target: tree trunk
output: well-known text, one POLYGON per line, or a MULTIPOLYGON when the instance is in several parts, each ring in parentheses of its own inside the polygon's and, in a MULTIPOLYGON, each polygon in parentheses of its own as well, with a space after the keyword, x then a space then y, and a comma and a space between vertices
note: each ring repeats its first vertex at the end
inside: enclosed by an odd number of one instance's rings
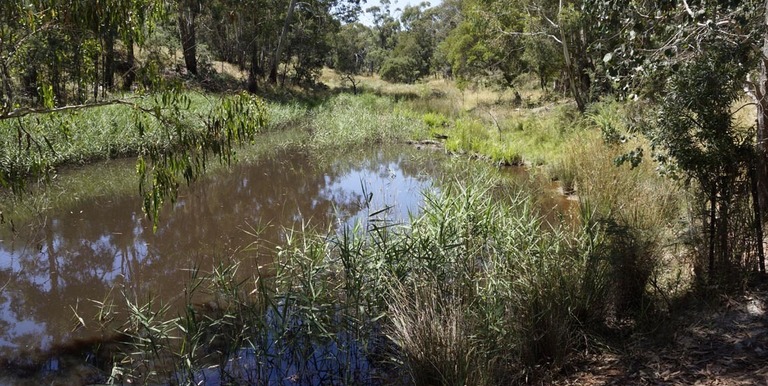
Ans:
POLYGON ((272 60, 269 79, 271 84, 276 84, 278 71, 279 66, 283 48, 284 50, 285 41, 287 37, 287 33, 290 26, 297 0, 291 0, 283 27, 279 38, 277 47, 275 51, 274 56, 272 60))
POLYGON ((763 225, 761 209, 759 201, 759 190, 756 166, 752 164, 749 168, 749 175, 750 181, 754 215, 754 228, 756 239, 756 243, 758 255, 758 264, 759 272, 765 273, 765 264, 763 225))
POLYGON ((85 93, 83 90, 82 71, 83 57, 82 42, 81 38, 77 35, 74 46, 73 59, 73 76, 75 81, 74 90, 75 99, 77 103, 83 103, 85 99, 85 93))
POLYGON ((0 78, 2 78, 2 88, 0 88, 0 110, 4 113, 11 110, 13 108, 13 104, 14 94, 12 86, 12 79, 7 65, 5 61, 0 61, 0 78))
POLYGON ((94 68, 93 69, 94 78, 93 85, 93 100, 96 101, 98 100, 98 95, 100 80, 99 63, 102 57, 96 53, 93 57, 94 68))
POLYGON ((104 37, 105 41, 104 63, 103 70, 104 74, 103 79, 102 97, 105 97, 107 91, 112 90, 114 86, 115 52, 115 36, 116 34, 112 28, 108 28, 104 37))
POLYGON ((127 55, 127 63, 128 71, 124 74, 123 90, 127 91, 131 90, 136 77, 135 61, 134 42, 133 38, 131 36, 126 43, 127 55))
POLYGON ((251 52, 251 63, 249 72, 248 83, 247 87, 249 92, 254 93, 258 91, 258 80, 261 75, 262 70, 259 64, 260 60, 260 46, 254 45, 251 52))
POLYGON ((185 65, 188 72, 196 76, 198 75, 197 61, 196 56, 196 27, 195 25, 196 11, 190 7, 186 5, 184 1, 180 1, 178 5, 179 9, 178 21, 182 48, 185 65))
MULTIPOLYGON (((759 221, 765 223, 768 205, 768 82, 768 0, 764 1, 763 46, 761 52, 761 60, 760 65, 761 69, 758 81, 754 88, 753 96, 757 107, 757 122, 755 152, 755 172, 754 178, 756 186, 753 199, 755 201, 754 208, 756 215, 760 217, 759 221)), ((758 244, 760 256, 760 268, 761 272, 765 272, 764 263, 764 258, 762 255, 764 241, 762 237, 762 227, 760 228, 758 244)))
POLYGON ((53 59, 51 70, 51 82, 55 99, 55 104, 57 105, 61 104, 62 105, 66 103, 65 98, 64 90, 62 88, 62 77, 61 62, 56 52, 59 48, 54 48, 51 56, 53 59))
MULTIPOLYGON (((577 107, 580 112, 584 112, 586 108, 586 104, 581 93, 580 87, 581 81, 574 73, 573 61, 572 60, 568 44, 568 38, 562 26, 562 21, 559 28, 561 43, 565 62, 566 72, 570 85, 570 88, 577 105, 577 107)), ((563 1, 561 0, 560 2, 558 14, 562 13, 563 1)))
MULTIPOLYGON (((756 98, 757 110, 756 156, 757 176, 760 208, 765 208, 768 203, 768 100, 766 99, 768 96, 768 0, 766 0, 764 7, 764 38, 762 50, 761 71, 759 81, 754 94, 756 98)), ((762 209, 761 213, 765 215, 767 211, 762 209)))
POLYGON ((720 216, 718 225, 720 242, 719 241, 720 254, 720 262, 718 266, 720 267, 720 275, 722 279, 730 280, 730 274, 732 271, 732 265, 731 252, 729 249, 730 208, 731 196, 729 186, 729 180, 726 176, 721 177, 720 197, 719 212, 720 216))
POLYGON ((710 205, 709 228, 709 251, 708 274, 709 281, 712 282, 715 275, 715 251, 716 229, 716 207, 717 193, 716 188, 714 185, 711 190, 709 199, 710 205))

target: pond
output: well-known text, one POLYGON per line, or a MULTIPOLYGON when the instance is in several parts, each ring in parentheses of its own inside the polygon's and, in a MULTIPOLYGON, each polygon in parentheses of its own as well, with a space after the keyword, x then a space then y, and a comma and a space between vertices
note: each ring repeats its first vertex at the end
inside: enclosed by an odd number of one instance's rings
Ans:
MULTIPOLYGON (((66 206, 52 208, 25 224, 5 224, 0 231, 0 311, 0 358, 12 363, 19 361, 38 363, 41 356, 76 339, 87 339, 90 333, 79 327, 75 312, 86 321, 95 310, 90 300, 101 300, 115 287, 136 292, 140 298, 178 293, 193 266, 206 270, 218 262, 237 254, 254 264, 268 263, 270 247, 281 243, 287 229, 309 227, 324 229, 352 223, 377 209, 392 206, 389 215, 394 220, 406 220, 409 212, 418 210, 422 191, 432 188, 445 157, 439 152, 427 152, 406 147, 386 150, 375 149, 345 152, 334 160, 319 161, 297 151, 254 163, 236 165, 232 169, 209 176, 182 192, 172 208, 165 208, 156 233, 141 211, 141 202, 134 188, 116 195, 89 196, 86 192, 60 192, 76 199, 65 201, 66 206), (258 228, 258 241, 267 246, 258 252, 242 250, 257 239, 251 233, 258 228)), ((104 173, 107 177, 126 178, 134 166, 131 161, 120 162, 121 170, 104 173)), ((91 171, 90 178, 97 178, 101 173, 91 171)), ((64 175, 62 179, 78 177, 64 175)))
MULTIPOLYGON (((24 223, 5 223, 0 228, 0 373, 26 377, 59 370, 59 356, 74 352, 79 355, 78 348, 105 338, 93 322, 97 311, 94 301, 100 301, 115 291, 121 291, 141 300, 156 296, 164 302, 172 302, 183 289, 193 267, 208 271, 220 262, 232 259, 242 262, 246 270, 267 264, 271 261, 274 248, 282 243, 290 229, 339 230, 385 208, 389 221, 407 221, 409 214, 418 211, 424 190, 439 189, 436 182, 444 171, 446 157, 442 152, 406 146, 388 148, 338 152, 333 159, 316 159, 300 152, 287 152, 259 162, 237 164, 230 169, 213 173, 181 192, 177 202, 164 208, 156 233, 142 212, 131 161, 116 161, 64 173, 58 186, 67 186, 67 179, 90 181, 91 186, 128 186, 104 192, 58 190, 59 199, 51 208, 32 216, 24 223)), ((11 377, 0 382, 16 383, 11 377)))

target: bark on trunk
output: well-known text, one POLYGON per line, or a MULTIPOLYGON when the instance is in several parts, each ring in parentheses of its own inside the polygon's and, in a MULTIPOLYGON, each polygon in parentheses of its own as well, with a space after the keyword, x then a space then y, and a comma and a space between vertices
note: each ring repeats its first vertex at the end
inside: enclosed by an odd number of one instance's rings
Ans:
POLYGON ((74 45, 73 60, 73 67, 75 83, 74 88, 75 99, 77 103, 83 103, 85 98, 85 92, 83 91, 82 70, 83 59, 82 56, 82 41, 77 37, 74 45))
MULTIPOLYGON (((760 206, 764 209, 768 203, 768 100, 765 99, 768 95, 768 0, 766 0, 764 7, 765 18, 763 27, 764 29, 764 40, 762 50, 761 73, 755 96, 757 97, 757 145, 756 143, 758 189, 760 197, 760 206)), ((762 209, 764 216, 768 211, 762 209)))
POLYGON ((125 73, 123 85, 123 90, 127 91, 131 90, 136 77, 135 61, 134 42, 132 38, 130 38, 127 43, 127 63, 128 71, 125 73))
POLYGON ((197 76, 198 72, 196 54, 196 28, 195 23, 196 11, 180 2, 179 9, 178 21, 183 54, 186 68, 188 72, 196 76, 197 76))
POLYGON ((251 62, 249 74, 247 87, 249 92, 254 93, 258 91, 258 80, 261 75, 262 70, 259 64, 260 60, 260 47, 256 46, 252 48, 251 55, 251 62))
MULTIPOLYGON (((761 215, 761 221, 765 222, 768 205, 768 101, 766 98, 768 95, 768 0, 764 1, 764 17, 763 34, 764 38, 762 50, 761 71, 760 77, 754 91, 754 96, 756 100, 757 110, 757 125, 755 155, 756 156, 755 169, 757 187, 756 212, 761 215)), ((759 242, 762 248, 763 243, 762 238, 759 242)))
POLYGON ((277 47, 271 64, 270 75, 269 77, 270 83, 274 84, 277 82, 277 78, 278 70, 287 35, 288 30, 290 26, 295 8, 298 0, 291 0, 283 27, 279 38, 277 47))
POLYGON ((4 62, 0 62, 0 76, 2 79, 2 89, 0 89, 0 108, 3 113, 10 111, 13 107, 14 91, 13 93, 12 82, 10 72, 6 63, 4 62))
POLYGON ((113 89, 114 85, 115 54, 115 32, 111 29, 106 32, 105 38, 105 54, 103 70, 104 74, 103 79, 102 97, 105 97, 106 92, 113 89))
POLYGON ((716 199, 717 195, 716 188, 713 186, 711 190, 709 200, 710 204, 709 223, 709 252, 708 273, 709 281, 711 282, 715 275, 715 251, 716 229, 716 199))
POLYGON ((763 241, 764 237, 763 232, 762 211, 759 202, 759 191, 756 166, 754 165, 750 167, 749 172, 753 207, 754 215, 754 228, 756 239, 756 243, 758 255, 758 268, 760 273, 765 273, 765 258, 763 241))
MULTIPOLYGON (((584 112, 587 107, 580 90, 580 85, 581 81, 574 73, 573 61, 571 57, 567 39, 568 38, 561 24, 559 29, 561 42, 565 63, 567 77, 570 84, 570 88, 577 105, 577 107, 580 112, 584 112)), ((561 0, 559 7, 560 11, 562 11, 563 3, 561 0)))

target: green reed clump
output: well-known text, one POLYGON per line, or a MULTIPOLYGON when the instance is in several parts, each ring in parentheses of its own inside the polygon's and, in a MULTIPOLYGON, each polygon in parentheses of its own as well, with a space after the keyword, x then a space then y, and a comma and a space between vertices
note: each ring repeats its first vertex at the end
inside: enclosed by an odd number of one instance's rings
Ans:
POLYGON ((426 135, 427 129, 424 123, 410 116, 409 112, 401 109, 398 105, 390 99, 369 94, 357 95, 341 94, 330 99, 318 107, 314 113, 311 122, 313 134, 309 144, 312 148, 320 149, 334 147, 343 144, 347 146, 356 146, 396 142, 426 135))
POLYGON ((123 373, 164 374, 180 382, 226 380, 233 383, 268 384, 277 379, 295 379, 299 382, 370 384, 383 374, 395 384, 495 384, 517 382, 536 374, 537 369, 560 365, 584 342, 587 326, 602 322, 607 304, 607 261, 601 258, 603 231, 587 218, 582 228, 545 224, 533 208, 531 197, 522 193, 500 196, 491 176, 480 173, 469 182, 448 182, 439 193, 425 194, 424 210, 408 224, 395 224, 380 219, 384 212, 372 210, 369 220, 349 229, 318 234, 308 228, 286 234, 285 243, 277 248, 274 264, 251 275, 238 276, 235 269, 221 268, 192 280, 180 314, 161 323, 141 307, 130 308, 135 315, 127 328, 136 351, 144 354, 130 356, 139 366, 122 368, 123 373))
POLYGON ((615 161, 644 143, 638 139, 629 140, 621 144, 608 144, 601 139, 606 133, 593 131, 584 134, 570 144, 564 161, 573 175, 580 199, 589 206, 595 220, 601 223, 606 232, 605 258, 610 261, 615 308, 617 312, 643 316, 654 309, 661 310, 668 307, 669 299, 682 288, 680 280, 684 279, 686 269, 676 256, 674 228, 678 225, 685 201, 685 194, 677 183, 658 174, 653 164, 647 160, 634 167, 627 163, 618 166, 615 161))
POLYGON ((517 380, 541 364, 560 364, 580 341, 582 323, 600 319, 605 307, 605 262, 599 259, 595 249, 602 239, 599 231, 583 229, 571 232, 560 228, 549 229, 533 211, 527 196, 510 197, 508 202, 501 202, 473 187, 458 185, 455 192, 429 199, 423 215, 415 221, 408 233, 411 267, 405 277, 406 286, 392 285, 393 292, 407 292, 388 304, 394 321, 390 329, 391 338, 400 346, 403 361, 420 384, 449 384, 445 380, 465 384, 495 384, 517 380), (437 337, 434 332, 443 328, 448 335, 437 337), (471 351, 456 349, 460 347, 472 347, 471 351), (431 320, 433 325, 425 325, 424 320, 431 320), (408 299, 405 304, 396 303, 408 299))

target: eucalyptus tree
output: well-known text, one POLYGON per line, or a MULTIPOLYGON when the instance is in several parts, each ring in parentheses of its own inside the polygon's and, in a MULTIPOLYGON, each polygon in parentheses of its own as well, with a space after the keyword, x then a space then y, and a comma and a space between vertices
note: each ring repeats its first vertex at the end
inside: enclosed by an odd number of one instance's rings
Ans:
POLYGON ((351 22, 357 19, 360 9, 360 0, 313 0, 301 2, 294 0, 289 0, 281 29, 276 41, 270 66, 269 79, 270 83, 277 83, 277 79, 280 65, 285 62, 290 62, 290 58, 299 54, 297 66, 294 66, 297 81, 308 80, 307 75, 318 71, 326 59, 317 54, 321 51, 328 53, 330 49, 329 34, 333 34, 338 30, 339 22, 351 22), (285 60, 283 52, 290 52, 289 60, 285 60))
POLYGON ((612 91, 602 66, 602 58, 618 43, 616 25, 607 23, 595 9, 597 3, 610 4, 614 2, 589 0, 464 0, 461 6, 463 20, 449 36, 442 48, 451 62, 455 74, 460 77, 482 77, 486 71, 500 72, 504 79, 510 84, 519 73, 530 71, 538 74, 542 88, 555 76, 559 76, 564 89, 571 93, 580 111, 584 111, 588 103, 606 92, 612 91))
POLYGON ((391 6, 391 2, 388 0, 380 0, 380 6, 372 6, 366 9, 366 12, 372 16, 374 24, 374 29, 377 33, 378 37, 378 47, 383 50, 391 51, 395 46, 397 42, 396 37, 401 28, 400 22, 396 19, 392 13, 391 6))
POLYGON ((384 79, 389 81, 411 83, 430 74, 435 42, 435 11, 429 7, 429 3, 424 2, 416 6, 406 6, 403 10, 400 19, 402 30, 397 37, 397 43, 387 59, 383 62, 379 73, 384 79))
POLYGON ((115 45, 117 38, 127 47, 133 47, 134 43, 141 44, 151 31, 154 23, 165 13, 162 0, 108 0, 96 2, 83 0, 34 0, 30 1, 10 0, 3 3, 0 16, 2 23, 0 34, 0 65, 3 69, 5 112, 16 103, 23 107, 31 99, 43 100, 37 85, 41 83, 51 88, 59 103, 63 103, 67 97, 66 85, 73 85, 75 90, 71 93, 78 102, 85 98, 85 82, 92 82, 94 98, 99 98, 98 89, 111 89, 114 83, 115 59, 115 45))
POLYGON ((394 17, 391 10, 391 2, 388 0, 382 0, 379 6, 371 6, 366 9, 366 13, 371 15, 374 24, 372 28, 376 37, 376 43, 371 49, 369 53, 370 62, 369 63, 369 73, 378 72, 384 62, 389 56, 396 45, 401 26, 399 20, 394 17))
POLYGON ((178 0, 176 4, 180 40, 182 48, 182 53, 187 71, 195 76, 198 75, 197 48, 197 19, 202 10, 202 0, 178 0))
POLYGON ((461 12, 461 0, 444 0, 438 5, 434 7, 429 11, 433 13, 433 21, 434 25, 433 29, 434 49, 431 66, 434 71, 444 76, 451 77, 451 70, 450 63, 441 47, 448 37, 451 32, 461 23, 463 16, 461 12))
POLYGON ((367 69, 369 61, 368 54, 374 42, 373 31, 368 27, 360 23, 352 23, 341 26, 339 31, 334 38, 333 55, 332 61, 333 67, 337 74, 350 83, 353 89, 353 93, 357 94, 357 86, 358 80, 354 77, 367 69))
POLYGON ((281 29, 274 52, 271 64, 269 79, 271 83, 277 83, 277 78, 278 69, 282 57, 282 53, 287 39, 287 35, 293 19, 293 15, 297 4, 297 0, 290 0, 288 6, 282 29, 281 29))
POLYGON ((664 168, 698 185, 702 194, 701 218, 707 237, 707 265, 702 277, 721 281, 734 265, 753 265, 745 256, 757 255, 757 268, 764 273, 763 231, 768 193, 768 173, 766 169, 766 103, 765 93, 768 88, 768 76, 765 63, 768 59, 768 1, 683 1, 677 2, 597 2, 593 12, 602 19, 619 26, 623 42, 605 55, 604 62, 617 84, 634 96, 656 103, 658 110, 656 118, 644 127, 652 142, 654 156, 664 168), (733 115, 748 105, 755 105, 757 114, 754 123, 737 121, 733 115), (752 237, 746 237, 740 229, 751 229, 752 237), (753 99, 751 103, 743 104, 745 95, 753 99), (751 205, 751 214, 744 215, 747 205, 751 205))
POLYGON ((462 19, 450 33, 440 47, 451 67, 453 74, 461 81, 488 77, 498 73, 506 85, 510 85, 523 69, 522 54, 522 37, 509 31, 522 31, 524 19, 520 8, 514 4, 492 0, 463 0, 461 4, 462 19))
MULTIPOLYGON (((438 49, 450 32, 456 28, 462 16, 458 13, 459 1, 451 0, 432 8, 428 2, 423 2, 417 5, 405 7, 397 23, 398 30, 388 30, 382 26, 374 27, 382 38, 382 32, 392 33, 389 37, 381 42, 395 43, 390 47, 380 45, 379 52, 385 53, 379 72, 383 79, 391 81, 411 83, 432 74, 439 72, 446 73, 450 65, 443 51, 438 49)), ((379 22, 384 23, 388 20, 386 16, 379 16, 379 22)))
MULTIPOLYGON (((11 0, 0 4, 0 76, 2 81, 0 123, 16 133, 17 141, 4 142, 0 148, 0 186, 21 193, 27 178, 45 176, 55 165, 50 164, 52 157, 37 156, 47 152, 55 152, 49 134, 34 134, 27 126, 48 122, 50 127, 65 131, 77 126, 72 122, 78 118, 72 112, 109 105, 126 105, 131 106, 135 129, 143 136, 148 125, 154 125, 175 142, 172 147, 148 141, 141 147, 138 168, 146 213, 156 219, 164 199, 174 198, 181 180, 193 181, 202 173, 211 156, 225 163, 231 161, 233 145, 250 140, 264 123, 264 111, 262 103, 247 95, 225 97, 195 124, 190 124, 186 111, 191 101, 177 88, 164 86, 136 96, 114 97, 100 90, 98 65, 109 67, 107 57, 115 48, 109 41, 111 35, 120 37, 126 46, 143 45, 156 23, 167 16, 165 4, 162 0, 104 0, 96 2, 85 0, 11 0), (94 98, 80 101, 80 86, 84 80, 93 80, 94 98), (73 84, 78 103, 67 104, 66 88, 73 84), (88 59, 97 69, 81 72, 80 67, 88 59), (23 165, 18 159, 26 157, 36 163, 31 167, 23 165), (41 56, 39 52, 48 52, 48 57, 41 56)), ((149 80, 148 88, 163 84, 159 78, 149 80)))

